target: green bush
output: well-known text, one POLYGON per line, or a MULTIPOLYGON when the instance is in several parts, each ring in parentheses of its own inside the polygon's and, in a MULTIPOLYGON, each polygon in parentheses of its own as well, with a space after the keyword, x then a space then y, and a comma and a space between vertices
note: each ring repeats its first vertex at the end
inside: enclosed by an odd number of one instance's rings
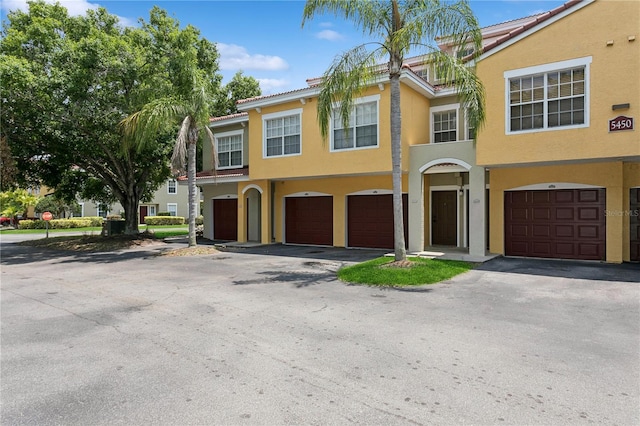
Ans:
MULTIPOLYGON (((73 218, 71 219, 55 219, 49 221, 49 229, 67 229, 88 227, 92 226, 92 221, 86 218, 73 218)), ((46 221, 42 220, 23 220, 19 222, 19 229, 46 229, 46 221)))
POLYGON ((196 218, 196 222, 195 220, 196 225, 203 225, 203 216, 201 215, 197 217, 196 218))
POLYGON ((150 226, 167 225, 182 225, 185 221, 185 217, 175 216, 145 216, 144 220, 146 225, 150 226))
POLYGON ((118 214, 110 214, 112 215, 107 215, 106 219, 109 220, 121 220, 123 219, 122 215, 118 214))
POLYGON ((169 212, 159 212, 158 211, 157 216, 171 216, 171 213, 169 212))
POLYGON ((104 219, 102 217, 96 216, 98 217, 85 217, 73 218, 75 219, 79 219, 90 220, 91 222, 91 227, 101 227, 103 223, 104 219))

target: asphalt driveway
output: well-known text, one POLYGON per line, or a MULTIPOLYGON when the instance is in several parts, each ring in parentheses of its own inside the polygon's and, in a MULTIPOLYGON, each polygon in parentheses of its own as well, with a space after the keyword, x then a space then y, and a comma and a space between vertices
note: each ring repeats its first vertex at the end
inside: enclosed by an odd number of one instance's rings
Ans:
POLYGON ((278 254, 233 250, 206 257, 157 257, 164 246, 151 246, 118 253, 94 254, 63 253, 16 246, 2 235, 1 284, 1 424, 128 425, 180 425, 381 424, 604 424, 635 425, 640 423, 640 270, 637 265, 606 265, 497 259, 447 282, 405 291, 346 285, 335 280, 336 269, 352 260, 353 252, 329 256, 286 248, 278 254))

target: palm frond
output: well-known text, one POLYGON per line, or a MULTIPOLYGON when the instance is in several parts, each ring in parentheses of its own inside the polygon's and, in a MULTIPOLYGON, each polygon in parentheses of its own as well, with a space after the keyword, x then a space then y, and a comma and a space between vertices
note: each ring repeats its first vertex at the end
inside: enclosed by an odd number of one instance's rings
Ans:
POLYGON ((217 170, 219 166, 219 162, 215 141, 215 137, 213 133, 209 127, 204 125, 205 133, 207 136, 207 138, 211 144, 212 150, 212 161, 214 172, 214 174, 217 174, 217 170))
POLYGON ((174 174, 180 174, 185 171, 189 134, 192 121, 192 116, 187 115, 182 122, 176 138, 176 141, 171 159, 172 170, 174 174))
POLYGON ((345 128, 349 127, 349 118, 353 105, 353 99, 365 89, 375 77, 376 73, 379 69, 376 65, 376 61, 379 55, 378 49, 369 52, 364 45, 360 45, 348 51, 337 57, 329 68, 324 74, 322 80, 322 88, 318 98, 317 117, 322 138, 326 140, 329 132, 328 126, 337 103, 339 113, 345 128))

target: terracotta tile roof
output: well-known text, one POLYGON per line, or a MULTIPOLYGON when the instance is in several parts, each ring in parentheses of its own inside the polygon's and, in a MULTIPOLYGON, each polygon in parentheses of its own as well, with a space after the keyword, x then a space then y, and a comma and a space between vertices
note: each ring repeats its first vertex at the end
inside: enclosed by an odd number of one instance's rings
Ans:
MULTIPOLYGON (((483 47, 483 53, 487 52, 515 37, 534 27, 563 12, 584 1, 585 0, 571 0, 551 10, 540 14, 531 16, 526 22, 505 34, 483 47)), ((494 27, 501 24, 497 24, 490 27, 494 27)))
POLYGON ((211 117, 208 122, 215 122, 222 121, 235 118, 248 117, 248 113, 244 112, 240 112, 242 113, 236 113, 224 116, 216 117, 211 117))
MULTIPOLYGON (((196 175, 196 180, 201 179, 216 178, 221 180, 240 177, 249 176, 249 170, 247 166, 242 168, 232 169, 226 169, 214 171, 213 170, 198 172, 196 175)), ((185 179, 187 177, 182 177, 185 179)))
MULTIPOLYGON (((200 179, 209 179, 214 178, 223 180, 228 179, 248 176, 249 174, 248 167, 241 168, 231 169, 226 169, 214 171, 213 170, 197 172, 196 177, 196 181, 200 179)), ((179 181, 186 182, 188 179, 186 175, 183 175, 176 178, 179 181)))

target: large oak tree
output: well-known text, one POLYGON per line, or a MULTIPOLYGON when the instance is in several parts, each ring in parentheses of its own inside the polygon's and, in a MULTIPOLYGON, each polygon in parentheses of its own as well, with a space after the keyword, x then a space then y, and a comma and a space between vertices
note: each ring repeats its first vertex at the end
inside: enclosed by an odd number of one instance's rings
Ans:
POLYGON ((221 79, 218 69, 218 54, 214 44, 201 37, 198 30, 190 25, 181 29, 178 22, 156 7, 151 10, 148 22, 141 19, 138 28, 126 28, 119 25, 118 18, 101 9, 89 10, 85 16, 70 16, 64 7, 38 1, 29 3, 29 12, 9 12, 0 43, 0 68, 1 136, 9 145, 23 185, 44 184, 71 198, 77 196, 101 202, 119 201, 125 211, 127 233, 138 233, 137 207, 140 201, 147 200, 170 175, 169 161, 177 127, 155 135, 154 142, 141 148, 124 143, 122 130, 118 125, 124 118, 156 99, 180 95, 190 85, 191 71, 196 68, 203 81, 204 95, 213 104, 221 79))

